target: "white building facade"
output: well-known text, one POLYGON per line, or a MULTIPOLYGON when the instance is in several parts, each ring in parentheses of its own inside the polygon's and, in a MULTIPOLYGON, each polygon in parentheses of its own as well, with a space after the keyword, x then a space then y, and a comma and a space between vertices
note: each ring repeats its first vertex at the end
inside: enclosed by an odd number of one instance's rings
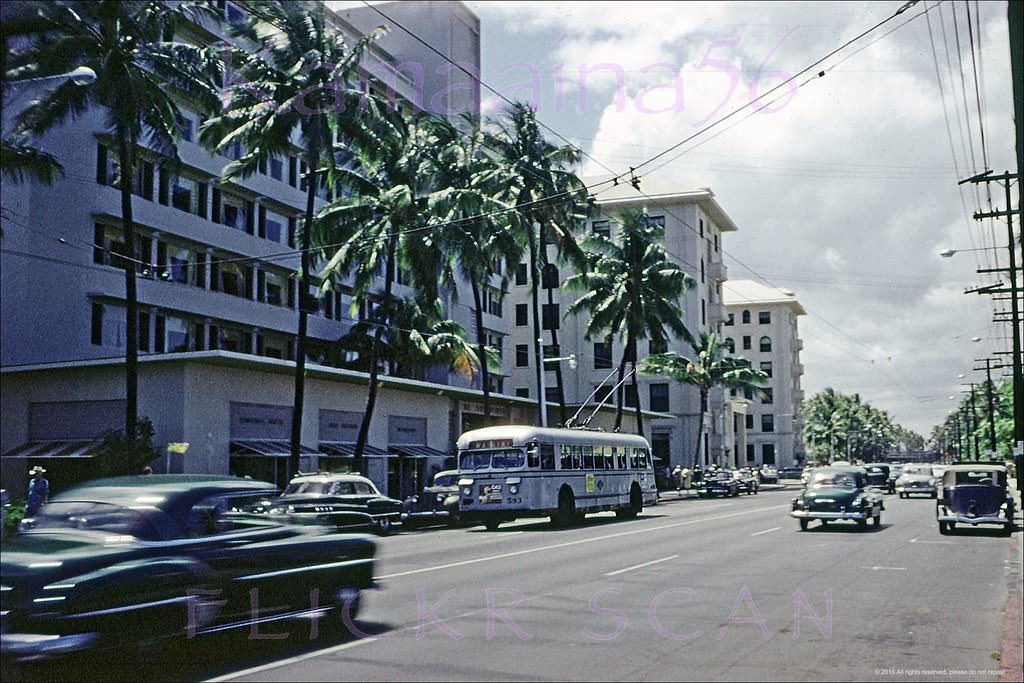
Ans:
POLYGON ((728 314, 722 333, 734 354, 750 360, 753 367, 769 374, 769 385, 761 395, 751 392, 738 398, 747 398, 746 441, 742 463, 748 466, 773 465, 779 467, 800 466, 805 460, 805 451, 802 437, 804 421, 801 409, 804 393, 800 386, 804 370, 799 358, 803 345, 798 333, 798 317, 806 313, 792 291, 766 286, 750 280, 729 280, 723 287, 723 298, 728 314))

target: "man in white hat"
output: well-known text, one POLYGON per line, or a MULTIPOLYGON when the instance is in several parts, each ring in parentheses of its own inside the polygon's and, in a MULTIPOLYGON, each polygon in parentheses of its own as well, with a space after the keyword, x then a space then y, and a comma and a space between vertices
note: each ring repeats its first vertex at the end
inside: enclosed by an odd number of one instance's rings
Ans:
POLYGON ((29 472, 32 476, 29 483, 26 510, 26 517, 34 517, 38 512, 42 505, 46 504, 50 493, 48 480, 43 475, 47 470, 37 465, 29 472))

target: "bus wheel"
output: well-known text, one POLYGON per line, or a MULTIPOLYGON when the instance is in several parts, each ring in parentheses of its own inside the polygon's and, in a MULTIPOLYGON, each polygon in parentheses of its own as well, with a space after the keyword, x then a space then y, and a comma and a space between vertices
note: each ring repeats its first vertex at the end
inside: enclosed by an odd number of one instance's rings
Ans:
POLYGON ((576 514, 576 509, 574 495, 571 489, 564 487, 559 492, 558 508, 553 520, 557 526, 566 527, 571 524, 576 514))
POLYGON ((502 520, 495 518, 490 518, 484 521, 484 525, 486 529, 491 531, 496 530, 499 526, 502 520))

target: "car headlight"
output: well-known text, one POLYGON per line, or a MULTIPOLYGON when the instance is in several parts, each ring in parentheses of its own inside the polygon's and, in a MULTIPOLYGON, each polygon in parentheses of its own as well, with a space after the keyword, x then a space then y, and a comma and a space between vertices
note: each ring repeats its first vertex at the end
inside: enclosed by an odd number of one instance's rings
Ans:
POLYGON ((441 502, 442 504, 445 498, 445 495, 439 492, 436 496, 436 502, 440 504, 441 502))

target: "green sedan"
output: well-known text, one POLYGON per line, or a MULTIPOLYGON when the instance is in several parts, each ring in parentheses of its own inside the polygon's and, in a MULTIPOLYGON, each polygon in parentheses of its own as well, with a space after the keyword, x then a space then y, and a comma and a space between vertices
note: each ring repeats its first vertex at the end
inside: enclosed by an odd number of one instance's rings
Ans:
POLYGON ((872 519, 876 529, 881 523, 881 513, 884 508, 884 497, 868 484, 865 468, 844 466, 815 469, 802 493, 792 500, 791 516, 798 520, 802 531, 807 529, 811 520, 819 520, 823 526, 833 521, 853 521, 863 530, 872 519))

